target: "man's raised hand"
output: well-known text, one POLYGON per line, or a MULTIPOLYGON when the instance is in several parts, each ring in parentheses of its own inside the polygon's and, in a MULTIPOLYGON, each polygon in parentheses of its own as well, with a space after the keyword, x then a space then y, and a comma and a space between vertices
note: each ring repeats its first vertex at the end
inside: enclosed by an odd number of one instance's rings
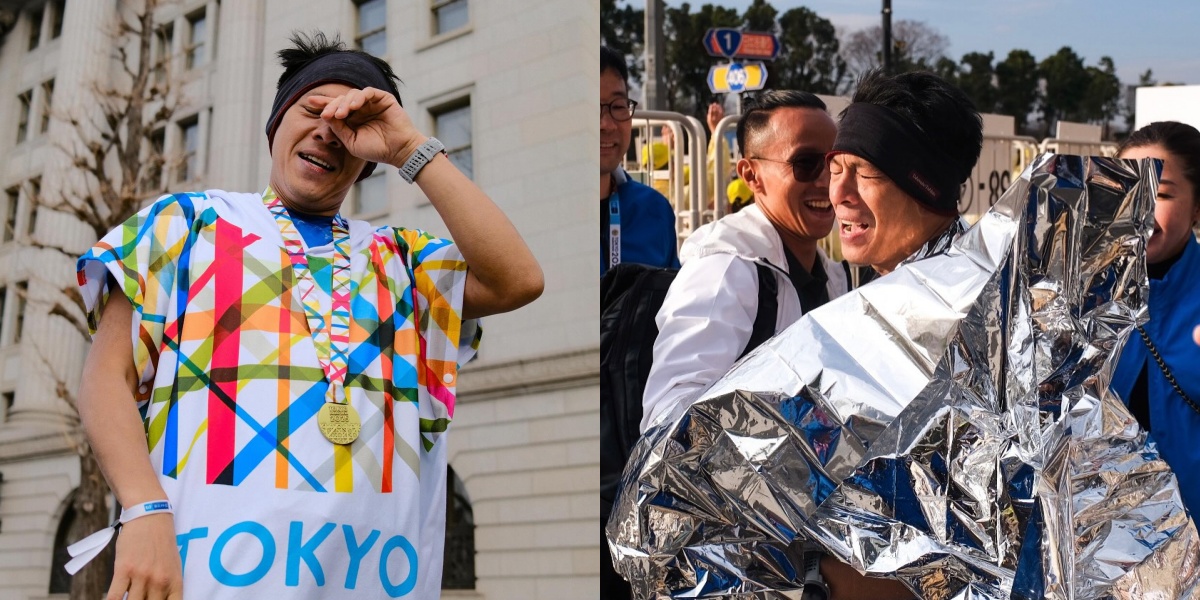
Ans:
POLYGON ((407 114, 392 94, 375 88, 368 87, 363 89, 353 89, 342 95, 335 97, 313 95, 308 98, 315 106, 322 108, 321 116, 330 126, 333 132, 352 155, 368 161, 400 166, 427 138, 415 128, 407 114))

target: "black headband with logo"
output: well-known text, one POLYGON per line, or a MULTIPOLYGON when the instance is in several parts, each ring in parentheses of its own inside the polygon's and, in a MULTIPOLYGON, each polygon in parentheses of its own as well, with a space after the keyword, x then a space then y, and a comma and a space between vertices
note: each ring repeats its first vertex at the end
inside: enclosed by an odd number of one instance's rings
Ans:
POLYGON ((939 148, 920 130, 891 109, 871 103, 859 102, 850 104, 842 114, 832 154, 847 153, 865 159, 885 174, 904 191, 929 209, 939 214, 958 215, 961 179, 952 172, 953 164, 947 154, 939 148))
MULTIPOLYGON (((329 83, 340 83, 359 89, 370 87, 390 92, 400 104, 400 96, 392 80, 384 74, 382 70, 367 57, 353 52, 334 52, 317 57, 281 84, 277 91, 266 128, 269 150, 284 113, 307 92, 316 87, 329 83)), ((362 180, 371 174, 376 166, 375 162, 368 162, 357 180, 362 180)))

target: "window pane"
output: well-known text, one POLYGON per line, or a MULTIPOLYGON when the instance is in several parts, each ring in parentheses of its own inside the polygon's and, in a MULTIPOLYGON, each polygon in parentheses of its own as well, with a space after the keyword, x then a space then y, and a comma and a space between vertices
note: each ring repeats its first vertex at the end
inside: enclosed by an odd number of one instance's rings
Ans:
POLYGON ((51 37, 52 39, 56 39, 61 36, 65 9, 65 0, 60 0, 54 3, 53 12, 54 10, 51 37))
POLYGON ((20 105, 18 125, 17 142, 19 143, 25 140, 27 136, 32 100, 32 90, 18 96, 20 105))
POLYGON ((0 243, 11 241, 15 238, 16 223, 18 203, 18 188, 11 188, 7 193, 5 216, 3 227, 0 231, 0 243))
POLYGON ((193 122, 180 125, 182 137, 183 155, 176 181, 183 182, 189 181, 197 177, 197 171, 198 167, 197 162, 198 135, 199 131, 198 126, 198 122, 194 121, 193 122))
POLYGON ((192 18, 189 22, 190 31, 189 34, 189 47, 187 55, 187 68, 192 69, 200 67, 205 64, 205 56, 204 49, 206 38, 206 17, 202 14, 192 18))
POLYGON ((473 160, 471 148, 460 150, 448 153, 448 157, 453 164, 465 175, 469 178, 473 180, 473 160))
POLYGON ((451 110, 437 115, 435 125, 438 139, 443 143, 449 151, 462 147, 471 145, 471 122, 470 105, 451 110))
POLYGON ((360 4, 358 9, 359 13, 359 17, 358 30, 360 34, 368 32, 385 27, 386 19, 386 4, 384 0, 370 0, 360 4))
POLYGON ((468 4, 468 0, 455 0, 435 9, 436 17, 436 33, 439 34, 455 30, 467 25, 469 17, 468 4))
POLYGON ((358 198, 356 210, 356 214, 376 214, 385 212, 391 207, 387 197, 386 182, 383 169, 377 169, 373 175, 358 183, 358 198))
POLYGON ((27 298, 28 287, 26 282, 21 282, 17 284, 16 311, 13 339, 14 343, 19 343, 22 336, 27 298))
POLYGON ((30 21, 29 42, 28 49, 31 50, 37 48, 40 42, 40 33, 43 17, 43 12, 40 10, 30 14, 30 21))
POLYGON ((54 81, 52 80, 43 84, 42 96, 43 100, 43 104, 41 125, 40 129, 43 133, 47 131, 51 120, 51 114, 52 100, 54 89, 54 81))
POLYGON ((473 178, 473 160, 471 148, 472 142, 470 104, 459 108, 453 109, 435 116, 435 127, 436 137, 445 145, 448 156, 453 164, 469 178, 473 178))
POLYGON ((386 52, 386 31, 381 31, 362 38, 361 42, 362 50, 375 56, 383 56, 386 52))
MULTIPOLYGON (((0 327, 3 327, 3 320, 7 299, 7 287, 0 287, 0 327)), ((0 330, 0 345, 4 345, 5 341, 2 330, 0 330)))

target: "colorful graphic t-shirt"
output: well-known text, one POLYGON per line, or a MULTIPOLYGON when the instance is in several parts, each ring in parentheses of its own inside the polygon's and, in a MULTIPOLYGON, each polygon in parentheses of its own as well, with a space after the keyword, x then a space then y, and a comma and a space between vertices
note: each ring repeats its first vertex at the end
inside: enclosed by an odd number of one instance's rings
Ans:
MULTIPOLYGON (((111 232, 80 259, 78 276, 94 331, 112 277, 133 306, 134 358, 140 383, 137 393, 152 463, 175 510, 178 546, 184 563, 185 598, 435 598, 439 595, 445 523, 446 431, 453 416, 457 368, 475 355, 481 332, 477 321, 461 319, 466 265, 453 243, 416 231, 350 222, 350 324, 345 396, 361 418, 361 434, 349 445, 332 444, 319 430, 317 414, 327 397, 327 383, 279 226, 260 195, 213 191, 165 196, 111 232)), ((329 315, 334 244, 305 249, 324 315, 329 315)))

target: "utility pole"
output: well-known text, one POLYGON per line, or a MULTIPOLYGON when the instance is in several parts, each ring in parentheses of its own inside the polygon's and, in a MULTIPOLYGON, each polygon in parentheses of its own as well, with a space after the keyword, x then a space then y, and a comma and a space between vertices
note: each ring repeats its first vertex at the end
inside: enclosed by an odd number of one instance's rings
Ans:
POLYGON ((892 16, 891 0, 882 0, 882 9, 883 57, 883 66, 885 73, 892 74, 894 69, 892 51, 893 53, 892 30, 891 24, 892 16))
POLYGON ((663 24, 664 18, 664 7, 663 0, 646 0, 644 37, 645 41, 645 67, 644 98, 646 108, 652 110, 666 110, 665 103, 662 94, 665 89, 663 24))

